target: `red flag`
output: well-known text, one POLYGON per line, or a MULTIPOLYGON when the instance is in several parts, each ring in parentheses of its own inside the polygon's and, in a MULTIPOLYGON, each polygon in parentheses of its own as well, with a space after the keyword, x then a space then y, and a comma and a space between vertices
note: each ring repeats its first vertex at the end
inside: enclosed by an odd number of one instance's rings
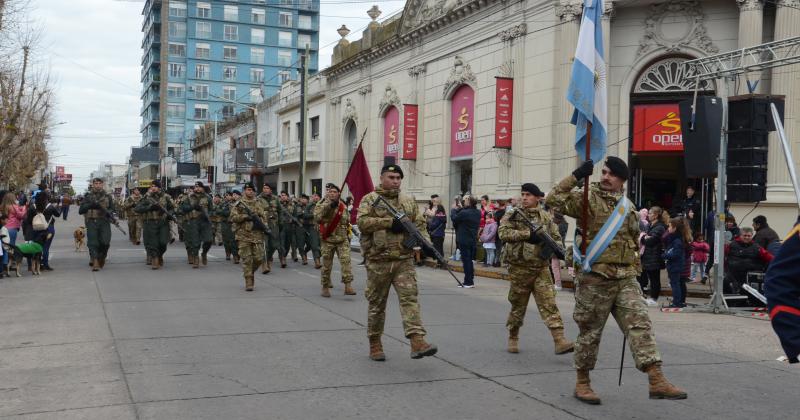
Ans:
POLYGON ((361 144, 359 144, 346 176, 344 182, 348 187, 353 197, 353 210, 350 217, 351 223, 355 224, 356 220, 357 210, 361 200, 365 195, 373 191, 374 187, 370 175, 368 166, 361 144))

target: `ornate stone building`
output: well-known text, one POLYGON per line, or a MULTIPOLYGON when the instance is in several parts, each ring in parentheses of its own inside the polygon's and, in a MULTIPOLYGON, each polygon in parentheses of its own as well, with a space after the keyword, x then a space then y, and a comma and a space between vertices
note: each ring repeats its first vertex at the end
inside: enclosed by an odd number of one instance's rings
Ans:
MULTIPOLYGON (((573 109, 565 98, 583 9, 581 0, 445 0, 409 0, 402 13, 378 23, 379 10, 372 8, 368 13, 373 20, 358 40, 347 41, 348 28, 338 29, 342 38, 334 50, 331 66, 321 72, 328 82, 326 130, 330 141, 340 142, 328 149, 330 164, 324 176, 340 182, 362 134, 366 131, 364 148, 375 174, 385 160, 396 159, 406 172, 406 189, 422 199, 433 193, 450 196, 466 191, 498 197, 515 196, 523 182, 534 182, 546 190, 575 167, 574 128, 569 122, 573 109), (501 128, 500 82, 513 86, 513 113, 501 128), (495 147, 502 140, 498 130, 510 127, 511 147, 495 147)), ((800 0, 612 1, 607 0, 603 24, 607 66, 599 77, 607 83, 609 103, 608 152, 630 162, 634 175, 629 187, 631 196, 638 205, 660 204, 669 207, 680 199, 687 184, 699 187, 704 196, 709 193, 714 180, 686 178, 680 136, 650 149, 636 142, 638 110, 653 109, 666 112, 680 101, 690 98, 696 86, 682 76, 682 61, 800 34, 800 0)), ((772 141, 768 153, 768 199, 757 209, 779 230, 787 230, 797 211, 780 145, 772 141)), ((785 126, 797 159, 800 154, 800 127, 795 116, 800 108, 800 70, 795 65, 746 76, 749 81, 760 79, 756 92, 786 96, 785 126)), ((713 82, 698 87, 700 94, 715 94, 713 82)), ((746 94, 745 76, 740 78, 733 93, 746 94)), ((745 215, 753 203, 734 206, 734 214, 745 215)))

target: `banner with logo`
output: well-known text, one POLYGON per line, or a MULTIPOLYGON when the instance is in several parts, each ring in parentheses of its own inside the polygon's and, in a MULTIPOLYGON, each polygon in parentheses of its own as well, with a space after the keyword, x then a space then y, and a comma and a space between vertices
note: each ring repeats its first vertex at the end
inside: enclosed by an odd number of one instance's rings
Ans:
POLYGON ((399 110, 394 106, 389 107, 389 108, 384 116, 384 157, 394 157, 395 160, 399 159, 400 145, 398 133, 399 127, 399 110))
POLYGON ((495 125, 495 148, 512 149, 512 130, 513 108, 513 78, 496 77, 496 102, 495 125))
POLYGON ((663 104, 633 105, 633 144, 632 151, 640 153, 677 152, 683 152, 683 144, 678 103, 663 104))
POLYGON ((404 113, 403 126, 404 130, 403 143, 403 154, 402 158, 406 160, 417 160, 418 128, 418 105, 414 104, 404 104, 404 113))
POLYGON ((455 158, 472 156, 473 152, 474 126, 474 91, 469 85, 462 85, 456 92, 452 98, 451 107, 451 158, 455 158))

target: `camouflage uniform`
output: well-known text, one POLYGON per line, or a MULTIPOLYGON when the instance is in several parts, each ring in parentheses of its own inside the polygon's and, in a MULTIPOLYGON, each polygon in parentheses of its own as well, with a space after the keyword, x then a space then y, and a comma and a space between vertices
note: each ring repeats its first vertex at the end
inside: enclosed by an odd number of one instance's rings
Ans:
POLYGON ((307 234, 303 224, 303 217, 305 213, 307 205, 303 206, 299 201, 294 203, 292 210, 292 216, 294 216, 292 223, 294 234, 294 240, 295 250, 293 250, 293 257, 295 256, 295 252, 299 253, 305 265, 307 262, 307 253, 306 249, 307 243, 306 244, 307 234))
POLYGON ((217 209, 225 203, 221 202, 215 204, 212 198, 212 205, 209 211, 209 216, 211 224, 212 230, 212 240, 213 244, 223 244, 222 233, 222 217, 218 214, 217 209))
MULTIPOLYGON (((318 262, 321 256, 321 242, 319 228, 315 215, 316 209, 319 204, 311 202, 305 207, 305 211, 302 218, 303 226, 306 233, 305 238, 307 242, 307 246, 311 250, 314 260, 318 262)), ((349 248, 348 250, 348 256, 349 254, 349 248)))
POLYGON ((280 237, 281 239, 280 232, 281 226, 278 224, 279 210, 280 205, 279 200, 276 196, 271 194, 267 195, 262 193, 259 197, 263 202, 267 210, 268 218, 264 220, 265 224, 269 227, 271 233, 265 236, 266 261, 270 264, 273 259, 273 255, 275 251, 278 251, 279 257, 283 257, 284 253, 281 244, 280 237))
POLYGON ((281 202, 279 208, 279 222, 281 226, 280 233, 280 245, 282 254, 281 257, 286 258, 290 251, 292 252, 292 258, 296 260, 296 246, 295 242, 296 234, 296 226, 291 217, 294 213, 295 202, 294 204, 291 200, 285 203, 281 202))
POLYGON ((219 230, 221 234, 226 256, 232 255, 238 258, 238 251, 234 233, 230 219, 232 202, 228 201, 224 201, 215 207, 215 215, 220 221, 220 228, 219 230))
POLYGON ((238 246, 239 254, 242 260, 242 264, 243 274, 247 288, 252 289, 254 282, 254 271, 262 264, 265 253, 264 248, 264 237, 263 232, 255 229, 248 213, 244 206, 254 215, 260 218, 262 221, 267 220, 268 214, 267 208, 262 200, 256 198, 250 199, 244 196, 232 206, 230 219, 234 226, 235 235, 238 246))
MULTIPOLYGON (((314 206, 314 219, 321 225, 320 230, 327 228, 328 224, 331 223, 337 211, 337 209, 341 211, 341 216, 337 225, 333 231, 327 237, 322 240, 321 254, 322 258, 322 264, 321 279, 322 287, 331 288, 332 284, 330 278, 333 263, 334 253, 338 254, 342 275, 342 283, 349 285, 353 280, 348 236, 349 222, 349 215, 343 203, 339 202, 337 207, 331 207, 331 201, 325 198, 314 206)), ((386 290, 388 293, 388 286, 386 290)))
MULTIPOLYGON (((639 218, 633 207, 609 245, 592 266, 591 272, 581 272, 578 276, 575 298, 576 302, 573 318, 581 330, 575 345, 575 367, 580 371, 591 370, 595 367, 602 331, 610 313, 627 336, 637 368, 644 371, 650 366, 661 362, 646 305, 636 278, 641 271, 637 241, 639 233, 639 218)), ((592 240, 611 214, 623 193, 614 193, 601 190, 596 182, 590 186, 588 217, 588 242, 592 240)), ((582 191, 571 191, 579 184, 575 176, 571 175, 557 184, 546 200, 547 205, 561 213, 578 219, 577 225, 581 227, 582 209, 582 191)))
POLYGON ((170 212, 175 210, 175 204, 170 196, 161 191, 155 193, 149 192, 141 199, 134 210, 141 215, 143 222, 143 239, 145 248, 149 259, 160 258, 163 265, 163 255, 166 251, 171 236, 170 229, 170 222, 165 214, 156 208, 152 203, 158 203, 165 209, 170 212))
POLYGON ((414 251, 402 245, 406 233, 395 234, 390 230, 393 221, 392 217, 385 208, 373 206, 378 194, 381 195, 396 209, 405 213, 416 225, 422 235, 428 237, 425 220, 413 196, 402 194, 397 190, 384 190, 380 186, 362 198, 358 211, 357 221, 361 236, 362 249, 365 255, 368 278, 365 295, 369 303, 367 328, 369 337, 380 337, 384 331, 385 312, 389 290, 393 285, 398 296, 405 336, 409 338, 413 335, 425 336, 426 332, 422 325, 419 303, 415 269, 413 261, 414 251))
POLYGON ((545 260, 540 257, 542 250, 541 244, 532 244, 527 242, 531 234, 528 225, 513 216, 516 211, 524 211, 526 216, 534 223, 545 226, 547 231, 556 242, 562 242, 556 225, 552 222, 552 218, 549 213, 541 208, 517 208, 505 214, 500 223, 498 234, 503 243, 503 260, 509 264, 510 289, 508 299, 512 306, 506 325, 509 330, 518 329, 522 326, 530 296, 533 295, 542 319, 550 330, 564 329, 563 322, 555 301, 555 291, 553 285, 553 281, 548 268, 550 264, 549 258, 545 260))
POLYGON ((202 253, 206 255, 212 244, 213 238, 212 234, 210 216, 212 208, 212 200, 207 194, 194 192, 188 195, 179 205, 179 213, 183 216, 184 220, 183 226, 185 246, 189 255, 193 257, 197 256, 202 246, 202 253))
POLYGON ((104 265, 108 250, 110 246, 111 235, 110 222, 107 216, 109 213, 114 211, 114 202, 112 197, 101 189, 100 191, 92 191, 86 194, 79 209, 79 214, 84 215, 87 234, 87 246, 92 260, 99 260, 101 266, 104 265), (94 204, 98 205, 102 208, 89 208, 94 204))
MULTIPOLYGON (((184 241, 184 233, 185 235, 184 227, 185 219, 184 215, 179 212, 176 212, 175 217, 176 218, 175 222, 178 227, 178 240, 184 241)), ((188 194, 184 193, 180 193, 173 202, 178 210, 187 198, 188 194)))
POLYGON ((142 219, 139 214, 134 211, 135 208, 143 196, 137 196, 132 195, 125 199, 122 208, 128 223, 129 240, 135 244, 139 242, 141 237, 142 223, 142 219))

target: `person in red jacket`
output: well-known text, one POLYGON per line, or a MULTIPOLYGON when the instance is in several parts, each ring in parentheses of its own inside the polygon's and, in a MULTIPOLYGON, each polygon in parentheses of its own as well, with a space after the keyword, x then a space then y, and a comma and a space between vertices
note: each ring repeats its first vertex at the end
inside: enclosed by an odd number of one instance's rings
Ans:
POLYGON ((772 261, 773 257, 769 252, 753 242, 754 230, 749 227, 741 227, 740 235, 725 247, 726 263, 727 267, 725 285, 725 293, 734 293, 738 294, 741 286, 745 281, 748 272, 757 271, 765 271, 768 264, 772 261))
POLYGON ((706 282, 707 278, 705 274, 705 265, 708 259, 710 251, 710 245, 704 241, 704 237, 702 233, 696 233, 695 239, 692 243, 692 266, 691 275, 692 283, 706 282))

